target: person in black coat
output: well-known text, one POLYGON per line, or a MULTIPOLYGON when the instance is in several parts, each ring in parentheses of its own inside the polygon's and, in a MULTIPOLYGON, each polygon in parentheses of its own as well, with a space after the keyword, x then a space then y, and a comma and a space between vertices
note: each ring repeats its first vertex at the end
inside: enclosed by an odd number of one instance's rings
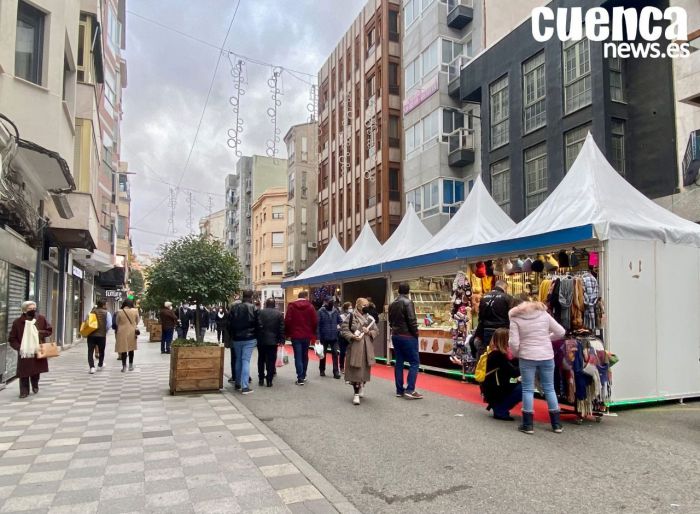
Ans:
POLYGON ((259 311, 260 332, 257 337, 258 365, 259 385, 262 386, 266 382, 267 387, 271 388, 276 366, 276 355, 278 345, 284 345, 285 340, 284 333, 284 315, 279 310, 275 308, 275 302, 274 298, 268 298, 265 303, 265 308, 259 311))
POLYGON ((500 328, 495 331, 490 341, 490 351, 487 358, 486 378, 481 386, 482 393, 487 404, 487 410, 492 409, 494 419, 513 421, 510 412, 522 399, 522 386, 520 380, 520 374, 517 359, 509 359, 508 355, 509 341, 509 329, 500 328))

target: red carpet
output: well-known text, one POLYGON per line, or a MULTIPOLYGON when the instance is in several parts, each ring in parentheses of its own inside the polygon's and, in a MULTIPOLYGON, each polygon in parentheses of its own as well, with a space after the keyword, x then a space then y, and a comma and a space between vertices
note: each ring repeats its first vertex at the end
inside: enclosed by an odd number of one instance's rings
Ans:
MULTIPOLYGON (((420 372, 418 376, 418 390, 422 392, 427 391, 474 404, 485 406, 478 386, 472 383, 465 383, 458 380, 420 372)), ((378 363, 372 368, 372 377, 394 382, 394 367, 378 363)), ((544 423, 548 423, 549 419, 546 401, 535 399, 535 420, 544 423)), ((288 344, 285 349, 290 356, 290 364, 293 364, 293 350, 288 344)), ((309 349, 309 361, 319 361, 314 351, 309 349)), ((516 406, 511 415, 519 415, 521 406, 516 406)))

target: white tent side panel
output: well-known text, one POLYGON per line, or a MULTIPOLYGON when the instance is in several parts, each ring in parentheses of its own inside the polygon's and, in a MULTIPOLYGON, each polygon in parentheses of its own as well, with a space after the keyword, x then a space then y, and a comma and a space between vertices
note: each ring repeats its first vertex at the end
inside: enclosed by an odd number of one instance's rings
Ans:
POLYGON ((608 322, 606 342, 610 351, 618 356, 620 360, 612 369, 612 400, 616 402, 630 400, 652 399, 658 397, 657 362, 657 317, 655 297, 656 291, 656 284, 653 241, 634 241, 608 240, 606 247, 607 268, 605 272, 607 279, 607 291, 601 291, 605 303, 608 322))
POLYGON ((656 242, 656 301, 658 374, 659 396, 669 398, 700 396, 700 248, 656 242))

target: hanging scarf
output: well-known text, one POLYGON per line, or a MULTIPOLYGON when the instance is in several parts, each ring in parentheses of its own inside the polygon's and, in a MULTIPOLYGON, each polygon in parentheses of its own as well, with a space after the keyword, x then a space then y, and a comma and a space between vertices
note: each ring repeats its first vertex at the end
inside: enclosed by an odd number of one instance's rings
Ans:
POLYGON ((573 277, 565 277, 560 282, 559 297, 558 297, 561 308, 561 324, 565 329, 570 330, 571 328, 571 306, 573 301, 574 285, 573 277))
POLYGON ((31 358, 35 357, 39 349, 39 334, 36 325, 36 319, 32 320, 26 320, 20 348, 20 358, 31 358))

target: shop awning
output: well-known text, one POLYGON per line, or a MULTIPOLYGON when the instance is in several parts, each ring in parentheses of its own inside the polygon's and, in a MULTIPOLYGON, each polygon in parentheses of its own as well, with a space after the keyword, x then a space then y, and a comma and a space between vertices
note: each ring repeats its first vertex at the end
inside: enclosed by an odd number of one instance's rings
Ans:
POLYGON ((676 215, 649 199, 630 184, 611 166, 589 133, 576 160, 560 184, 538 208, 514 228, 503 236, 503 240, 518 239, 588 225, 594 226, 596 238, 600 240, 614 239, 633 240, 658 240, 669 243, 700 247, 700 226, 676 215))

